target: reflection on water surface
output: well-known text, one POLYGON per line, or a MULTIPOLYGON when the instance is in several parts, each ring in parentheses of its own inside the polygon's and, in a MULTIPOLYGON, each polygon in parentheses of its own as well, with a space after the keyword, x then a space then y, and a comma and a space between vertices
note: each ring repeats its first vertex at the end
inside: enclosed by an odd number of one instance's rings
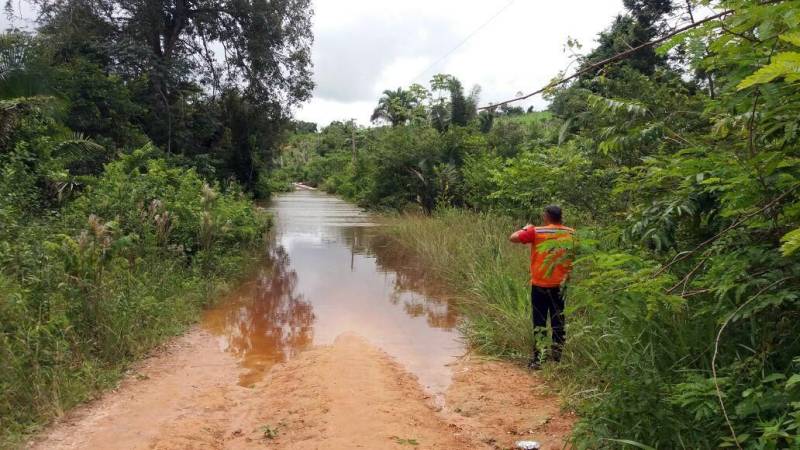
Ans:
POLYGON ((276 233, 256 276, 233 292, 229 299, 205 315, 204 326, 218 337, 222 348, 236 355, 247 372, 239 380, 244 386, 257 382, 271 365, 286 360, 309 346, 330 344, 341 332, 355 332, 393 356, 420 379, 421 384, 436 393, 441 393, 449 383, 451 373, 446 365, 464 351, 456 331, 457 315, 447 301, 434 294, 436 288, 423 276, 424 272, 416 267, 384 238, 377 236, 368 215, 354 206, 329 195, 313 191, 298 191, 276 196, 270 208, 276 217, 276 233))

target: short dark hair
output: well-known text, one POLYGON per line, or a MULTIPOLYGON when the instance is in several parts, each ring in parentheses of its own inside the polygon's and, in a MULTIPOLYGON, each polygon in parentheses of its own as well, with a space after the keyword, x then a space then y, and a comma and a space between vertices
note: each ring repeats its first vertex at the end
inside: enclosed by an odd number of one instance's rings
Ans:
POLYGON ((552 222, 557 223, 562 223, 562 210, 559 206, 555 205, 550 205, 544 208, 544 213, 552 222))

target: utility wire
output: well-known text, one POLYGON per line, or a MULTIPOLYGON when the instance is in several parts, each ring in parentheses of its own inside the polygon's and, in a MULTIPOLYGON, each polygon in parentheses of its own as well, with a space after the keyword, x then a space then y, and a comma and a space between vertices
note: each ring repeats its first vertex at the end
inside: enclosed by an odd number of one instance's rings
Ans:
MULTIPOLYGON (((674 36, 704 24, 710 21, 718 19, 735 12, 734 10, 727 10, 722 12, 708 17, 678 29, 666 35, 654 40, 645 43, 586 67, 577 71, 570 76, 550 83, 543 87, 531 93, 508 100, 478 108, 478 110, 487 110, 511 103, 527 99, 554 87, 558 86, 589 72, 626 58, 641 50, 663 42, 674 36)), ((779 1, 766 2, 768 3, 775 3, 779 1)))
POLYGON ((499 16, 509 8, 517 0, 511 0, 491 17, 485 22, 471 32, 459 43, 454 47, 423 70, 410 81, 414 82, 415 81, 434 67, 443 61, 449 56, 464 45, 468 41, 496 19, 499 16))

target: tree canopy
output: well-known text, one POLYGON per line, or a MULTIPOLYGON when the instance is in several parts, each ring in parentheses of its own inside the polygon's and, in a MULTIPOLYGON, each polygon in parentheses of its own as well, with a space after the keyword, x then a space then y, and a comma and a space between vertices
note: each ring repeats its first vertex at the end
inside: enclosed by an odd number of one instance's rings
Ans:
POLYGON ((217 91, 234 86, 241 86, 245 95, 260 105, 285 108, 308 98, 313 85, 310 78, 310 45, 312 41, 309 0, 231 0, 227 1, 181 0, 172 1, 150 0, 125 1, 113 0, 36 0, 41 9, 41 32, 49 38, 56 54, 66 59, 72 56, 85 56, 126 78, 147 75, 156 95, 167 96, 183 83, 196 83, 217 91))

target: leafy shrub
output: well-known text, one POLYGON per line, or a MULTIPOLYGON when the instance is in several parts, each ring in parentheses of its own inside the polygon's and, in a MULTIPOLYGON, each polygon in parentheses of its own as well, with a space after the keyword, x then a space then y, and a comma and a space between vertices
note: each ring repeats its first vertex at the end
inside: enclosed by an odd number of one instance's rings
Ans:
MULTIPOLYGON (((248 257, 247 248, 260 241, 269 220, 254 209, 249 199, 233 185, 223 191, 203 181, 193 170, 172 167, 163 159, 154 158, 155 150, 148 146, 105 166, 105 170, 76 199, 47 217, 33 216, 30 224, 16 222, 19 198, 6 196, 0 206, 3 220, 11 226, 3 231, 0 249, 4 270, 0 271, 0 355, 4 355, 0 364, 0 415, 6 440, 82 400, 117 377, 120 368, 166 338, 181 331, 231 278, 235 277, 248 257)), ((5 170, 13 170, 13 164, 5 164, 5 170)))

